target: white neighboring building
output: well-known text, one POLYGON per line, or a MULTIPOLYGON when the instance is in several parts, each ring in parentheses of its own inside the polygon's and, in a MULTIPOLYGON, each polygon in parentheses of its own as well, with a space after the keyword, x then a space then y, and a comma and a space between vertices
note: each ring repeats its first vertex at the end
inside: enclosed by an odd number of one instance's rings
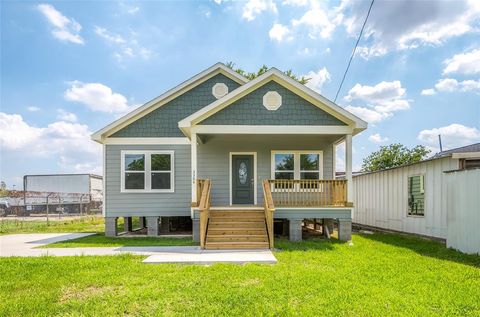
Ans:
POLYGON ((99 209, 103 199, 103 181, 101 176, 90 174, 51 174, 47 175, 25 175, 23 181, 24 191, 10 191, 10 197, 8 197, 8 202, 17 214, 37 212, 44 211, 47 204, 56 211, 59 204, 65 212, 79 212, 81 206, 83 211, 94 209, 99 209))
MULTIPOLYGON (((353 201, 355 206, 353 219, 353 223, 379 228, 422 235, 448 240, 449 227, 454 225, 450 216, 452 201, 458 200, 457 194, 452 189, 452 174, 447 172, 457 170, 467 170, 466 174, 480 167, 480 143, 468 146, 441 152, 429 159, 413 164, 380 171, 361 174, 353 177, 354 194, 353 201)), ((477 221, 476 228, 480 227, 480 206, 473 204, 474 210, 470 210, 472 204, 465 204, 465 210, 456 210, 456 213, 478 215, 474 217, 464 218, 455 217, 456 221, 463 219, 462 221, 477 221)), ((463 200, 472 201, 480 194, 480 189, 475 195, 473 190, 470 195, 464 194, 463 200)), ((480 252, 480 241, 477 246, 472 248, 462 248, 470 253, 473 248, 480 252)), ((455 227, 462 224, 455 223, 455 227)), ((473 240, 469 243, 478 243, 473 240)))

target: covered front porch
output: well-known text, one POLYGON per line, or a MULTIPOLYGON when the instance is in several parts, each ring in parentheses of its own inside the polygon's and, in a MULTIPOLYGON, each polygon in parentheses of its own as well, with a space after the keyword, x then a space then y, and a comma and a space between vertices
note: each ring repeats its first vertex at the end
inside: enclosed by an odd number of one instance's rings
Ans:
POLYGON ((334 220, 339 226, 338 238, 345 241, 350 239, 353 203, 351 196, 351 153, 352 143, 351 134, 232 134, 199 134, 192 137, 191 147, 192 163, 192 213, 194 238, 205 248, 209 239, 209 224, 213 223, 215 227, 220 226, 217 222, 227 224, 222 232, 224 238, 230 233, 242 241, 256 240, 267 243, 268 247, 273 248, 274 238, 273 226, 276 219, 287 220, 290 240, 298 241, 302 239, 302 223, 308 219, 318 219, 323 225, 323 232, 332 233, 334 220), (346 180, 335 180, 336 145, 345 142, 346 180), (258 227, 262 221, 265 229, 266 241, 261 235, 263 231, 255 230, 255 237, 248 236, 254 224, 246 222, 259 222, 254 225, 258 227), (245 230, 233 230, 234 225, 245 230))

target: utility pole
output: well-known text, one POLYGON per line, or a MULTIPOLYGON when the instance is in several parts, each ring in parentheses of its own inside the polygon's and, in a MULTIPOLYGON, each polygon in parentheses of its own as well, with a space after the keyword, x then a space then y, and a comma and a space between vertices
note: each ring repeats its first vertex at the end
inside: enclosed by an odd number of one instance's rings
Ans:
POLYGON ((441 152, 443 152, 442 142, 440 133, 438 136, 439 142, 440 153, 441 152))

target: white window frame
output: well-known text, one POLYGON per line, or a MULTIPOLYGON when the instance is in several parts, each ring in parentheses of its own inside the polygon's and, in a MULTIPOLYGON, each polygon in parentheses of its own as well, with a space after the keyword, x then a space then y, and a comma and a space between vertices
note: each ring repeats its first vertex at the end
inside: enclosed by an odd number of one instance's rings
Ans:
POLYGON ((323 151, 315 150, 300 150, 302 151, 294 150, 275 150, 271 152, 271 179, 275 179, 276 166, 275 161, 275 154, 294 154, 294 179, 299 181, 302 172, 317 172, 315 171, 310 171, 300 170, 300 154, 319 154, 319 179, 322 180, 323 178, 323 171, 324 167, 323 160, 323 151))
POLYGON ((406 183, 407 187, 406 189, 407 213, 407 217, 418 218, 425 218, 426 212, 426 207, 427 203, 426 199, 425 184, 426 173, 416 173, 412 174, 408 174, 407 177, 406 183), (423 207, 424 207, 423 211, 423 215, 421 214, 410 214, 409 211, 408 201, 409 197, 409 189, 408 191, 409 184, 409 180, 411 177, 415 177, 416 176, 420 176, 420 193, 423 194, 423 200, 424 198, 423 207), (422 181, 423 178, 423 183, 422 181))
POLYGON ((121 150, 121 184, 120 191, 123 193, 174 193, 174 172, 175 168, 174 161, 174 151, 156 150, 152 151, 148 150, 121 150), (125 173, 131 171, 125 171, 125 154, 136 154, 145 156, 145 169, 143 172, 145 175, 145 189, 125 189, 125 173), (151 155, 155 154, 169 154, 171 157, 171 167, 170 171, 151 171, 151 155), (170 173, 170 179, 171 189, 151 189, 151 178, 152 172, 157 173, 161 172, 170 173))

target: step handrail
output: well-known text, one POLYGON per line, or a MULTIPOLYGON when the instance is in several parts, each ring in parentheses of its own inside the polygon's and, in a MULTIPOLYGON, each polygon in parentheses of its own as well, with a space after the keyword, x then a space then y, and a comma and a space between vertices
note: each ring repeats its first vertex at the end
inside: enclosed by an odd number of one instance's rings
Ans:
POLYGON ((275 209, 275 208, 271 191, 270 185, 268 180, 264 180, 262 184, 264 197, 264 202, 265 218, 269 243, 270 249, 274 249, 274 242, 273 221, 275 209))
POLYGON ((210 205, 211 199, 210 201, 211 182, 209 179, 205 179, 202 184, 201 195, 199 203, 199 207, 198 207, 200 215, 200 245, 202 249, 205 249, 205 245, 207 233, 208 224, 210 209, 210 205))

